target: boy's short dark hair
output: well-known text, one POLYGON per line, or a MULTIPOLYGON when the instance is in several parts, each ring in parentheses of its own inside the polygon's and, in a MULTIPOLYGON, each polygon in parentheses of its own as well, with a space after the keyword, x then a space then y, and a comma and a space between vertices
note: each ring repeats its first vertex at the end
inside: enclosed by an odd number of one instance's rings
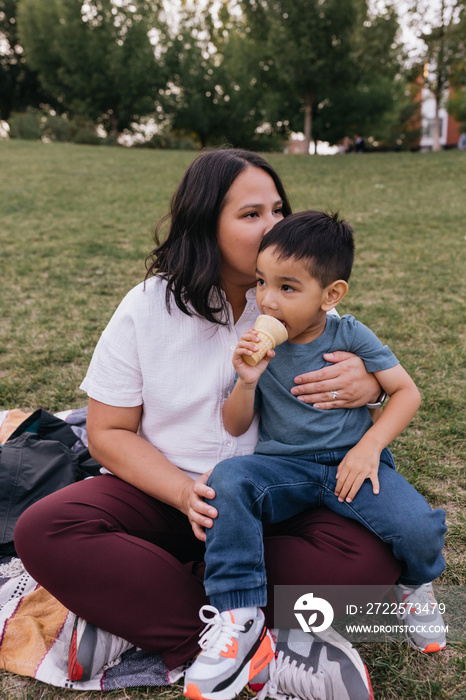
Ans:
POLYGON ((348 281, 350 276, 354 258, 354 247, 353 228, 341 218, 338 212, 329 214, 321 211, 309 210, 290 215, 276 224, 267 235, 263 238, 259 248, 259 253, 269 247, 275 247, 279 258, 284 259, 292 258, 307 262, 310 274, 319 281, 323 289, 337 279, 348 281))

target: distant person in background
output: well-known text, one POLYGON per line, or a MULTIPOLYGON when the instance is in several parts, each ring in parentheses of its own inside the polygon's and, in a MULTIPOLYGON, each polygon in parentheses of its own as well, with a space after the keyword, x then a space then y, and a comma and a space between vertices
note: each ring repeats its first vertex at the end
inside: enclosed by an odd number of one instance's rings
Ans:
POLYGON ((458 149, 461 150, 466 150, 466 131, 463 131, 460 136, 457 146, 458 149))
POLYGON ((355 134, 354 139, 354 149, 356 153, 364 153, 365 151, 365 144, 364 140, 361 135, 357 134, 355 134))
POLYGON ((339 153, 343 154, 351 152, 352 147, 351 140, 348 136, 345 136, 341 141, 339 144, 339 153))

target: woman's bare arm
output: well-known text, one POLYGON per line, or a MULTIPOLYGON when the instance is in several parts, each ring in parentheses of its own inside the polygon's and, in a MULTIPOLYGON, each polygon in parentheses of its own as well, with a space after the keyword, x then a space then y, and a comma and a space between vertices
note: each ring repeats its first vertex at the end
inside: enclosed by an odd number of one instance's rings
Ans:
POLYGON ((311 404, 320 409, 347 408, 353 408, 363 406, 368 403, 375 403, 381 392, 381 387, 374 375, 366 371, 364 363, 360 358, 351 353, 340 351, 323 355, 324 359, 334 364, 315 371, 301 374, 295 378, 296 386, 291 389, 291 393, 299 397, 301 401, 311 404), (338 392, 337 397, 333 397, 332 392, 338 392))
POLYGON ((215 497, 214 490, 206 486, 207 474, 195 481, 171 462, 157 449, 137 433, 143 406, 131 407, 116 407, 101 403, 93 399, 89 399, 87 422, 89 449, 94 459, 117 476, 152 497, 176 508, 187 515, 198 538, 204 540, 205 536, 203 528, 212 526, 212 518, 217 516, 217 511, 202 499, 215 497))

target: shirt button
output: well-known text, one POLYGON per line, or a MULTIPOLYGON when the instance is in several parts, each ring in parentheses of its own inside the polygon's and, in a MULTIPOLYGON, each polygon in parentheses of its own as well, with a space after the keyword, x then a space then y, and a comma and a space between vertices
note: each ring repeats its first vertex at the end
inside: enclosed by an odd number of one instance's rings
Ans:
POLYGON ((235 347, 233 344, 231 347, 230 345, 230 350, 234 350, 235 348, 235 347))
POLYGON ((225 399, 228 398, 229 394, 229 392, 225 392, 223 395, 223 396, 225 399))
POLYGON ((228 447, 232 447, 233 446, 233 442, 231 441, 230 441, 227 443, 228 447))

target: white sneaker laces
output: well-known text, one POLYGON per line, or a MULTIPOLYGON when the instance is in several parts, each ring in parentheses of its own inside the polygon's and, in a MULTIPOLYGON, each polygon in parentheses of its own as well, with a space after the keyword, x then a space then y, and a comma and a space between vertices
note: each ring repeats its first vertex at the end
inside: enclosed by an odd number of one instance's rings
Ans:
POLYGON ((327 697, 326 692, 323 671, 314 672, 311 668, 306 668, 304 664, 297 665, 296 659, 290 662, 289 656, 280 651, 276 659, 272 659, 269 665, 270 678, 262 690, 257 695, 257 700, 263 700, 268 697, 275 698, 294 698, 298 700, 326 700, 327 697))
POLYGON ((400 620, 404 620, 410 614, 416 614, 416 608, 424 612, 429 608, 425 606, 434 606, 435 600, 432 589, 430 584, 425 584, 416 589, 407 587, 404 587, 405 595, 403 600, 400 605, 405 607, 401 607, 398 615, 400 620))
POLYGON ((204 655, 213 658, 218 658, 220 652, 229 650, 226 648, 231 642, 232 637, 238 637, 238 633, 244 630, 244 626, 225 619, 214 606, 204 605, 200 610, 200 619, 204 622, 208 623, 201 634, 199 643, 204 655), (212 614, 209 616, 205 615, 205 611, 212 614))

